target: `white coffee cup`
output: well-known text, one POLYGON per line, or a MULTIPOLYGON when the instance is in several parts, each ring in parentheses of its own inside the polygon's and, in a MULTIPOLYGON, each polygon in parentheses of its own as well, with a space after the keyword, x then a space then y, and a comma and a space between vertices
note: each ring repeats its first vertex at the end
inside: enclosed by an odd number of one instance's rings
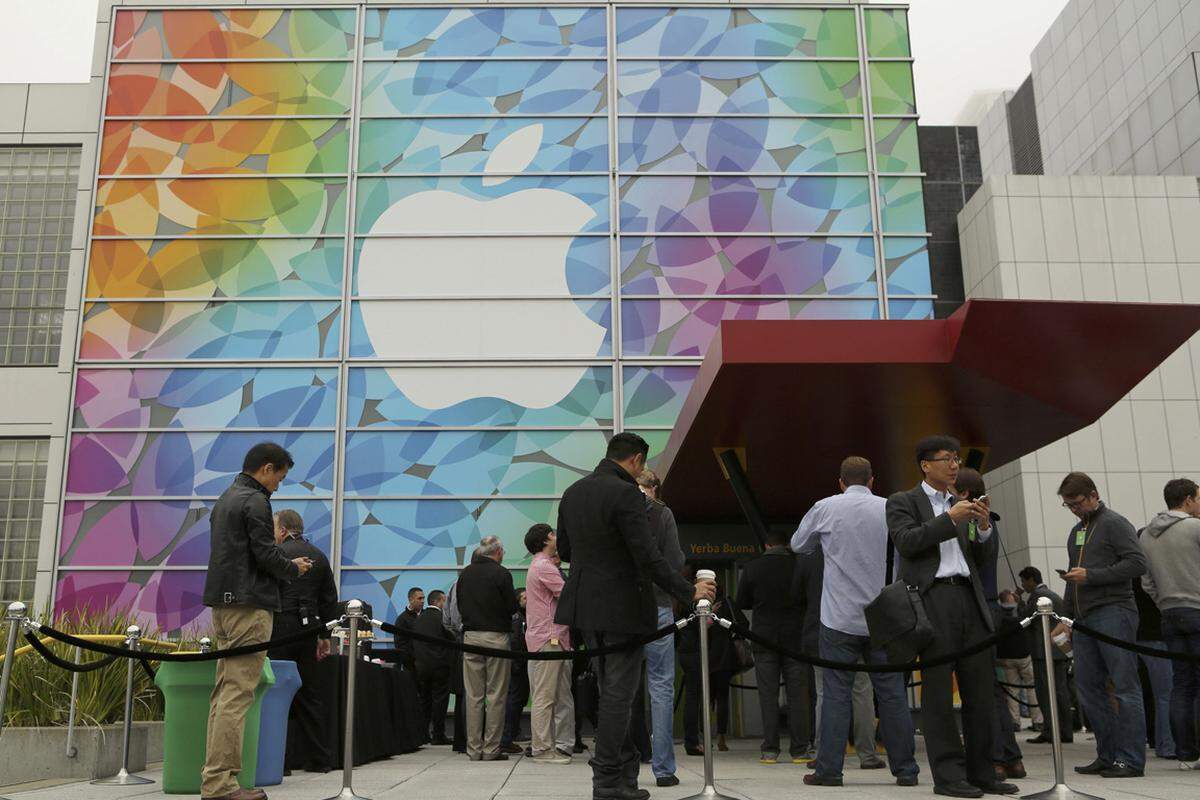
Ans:
POLYGON ((715 582, 716 578, 716 574, 715 571, 708 569, 701 569, 696 571, 696 581, 710 581, 715 582))

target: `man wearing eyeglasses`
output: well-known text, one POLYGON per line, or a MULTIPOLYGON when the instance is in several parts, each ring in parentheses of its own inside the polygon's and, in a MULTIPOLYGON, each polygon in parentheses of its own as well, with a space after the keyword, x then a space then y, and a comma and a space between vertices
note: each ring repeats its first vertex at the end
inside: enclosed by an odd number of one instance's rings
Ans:
MULTIPOLYGON (((916 459, 925 479, 916 488, 890 496, 885 507, 889 534, 900 557, 898 574, 907 584, 918 588, 936 637, 920 656, 930 660, 966 649, 990 636, 995 624, 984 594, 980 573, 988 553, 987 543, 994 531, 986 495, 973 500, 959 500, 952 492, 960 471, 959 442, 950 436, 929 436, 916 444, 916 459)), ((939 667, 922 670, 922 725, 936 795, 974 799, 988 794, 1015 794, 1019 787, 999 780, 993 768, 992 745, 994 706, 994 664, 991 648, 939 667), (957 676, 962 705, 963 730, 961 739, 954 714, 952 673, 957 676)))
MULTIPOLYGON (((1065 507, 1080 519, 1067 536, 1068 570, 1060 573, 1068 585, 1063 596, 1066 615, 1097 631, 1130 642, 1136 639, 1139 617, 1131 583, 1145 573, 1148 566, 1133 524, 1101 502, 1094 481, 1083 472, 1070 472, 1057 489, 1065 507)), ((1063 624, 1054 633, 1065 633, 1071 637, 1079 701, 1096 735, 1097 757, 1091 764, 1074 767, 1080 774, 1098 774, 1107 778, 1141 777, 1144 773, 1146 730, 1137 654, 1102 643, 1080 632, 1075 635, 1063 624), (1112 709, 1107 684, 1111 680, 1119 709, 1112 709)))

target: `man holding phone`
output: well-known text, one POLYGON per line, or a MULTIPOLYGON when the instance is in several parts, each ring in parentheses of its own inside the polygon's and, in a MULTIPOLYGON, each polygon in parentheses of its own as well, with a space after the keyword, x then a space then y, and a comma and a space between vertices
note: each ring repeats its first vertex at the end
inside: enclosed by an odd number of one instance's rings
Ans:
MULTIPOLYGON (((309 557, 288 558, 276 542, 270 495, 277 490, 294 463, 290 454, 278 444, 266 442, 253 446, 244 458, 242 471, 218 500, 210 513, 211 549, 202 602, 211 608, 218 650, 270 641, 274 614, 282 611, 281 583, 307 573, 313 563, 309 557)), ((239 788, 244 719, 253 701, 266 653, 261 652, 218 660, 207 728, 206 759, 202 773, 201 800, 261 800, 267 796, 261 790, 239 788)))

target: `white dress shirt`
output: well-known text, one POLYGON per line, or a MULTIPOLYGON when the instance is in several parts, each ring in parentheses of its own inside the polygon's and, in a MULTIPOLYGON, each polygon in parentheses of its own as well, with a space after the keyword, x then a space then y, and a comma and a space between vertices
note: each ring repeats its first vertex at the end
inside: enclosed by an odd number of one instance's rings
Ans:
MULTIPOLYGON (((957 537, 940 542, 940 565, 934 577, 941 578, 956 576, 970 577, 970 569, 957 537)), ((958 500, 947 492, 939 492, 926 482, 922 482, 922 488, 929 499, 935 517, 948 512, 950 507, 958 500)), ((987 528, 979 527, 977 531, 978 541, 985 541, 990 537, 992 530, 990 520, 987 528)))

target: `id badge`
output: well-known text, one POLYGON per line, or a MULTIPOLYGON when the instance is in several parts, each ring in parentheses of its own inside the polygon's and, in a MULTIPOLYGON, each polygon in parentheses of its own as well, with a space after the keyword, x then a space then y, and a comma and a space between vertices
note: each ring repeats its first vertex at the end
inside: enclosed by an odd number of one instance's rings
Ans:
POLYGON ((309 618, 306 616, 301 617, 302 626, 308 626, 309 622, 309 618))
POLYGON ((1085 529, 1081 528, 1075 532, 1075 545, 1078 547, 1082 547, 1085 543, 1086 533, 1085 529))
POLYGON ((975 543, 977 535, 977 524, 973 519, 968 526, 968 540, 975 543))

